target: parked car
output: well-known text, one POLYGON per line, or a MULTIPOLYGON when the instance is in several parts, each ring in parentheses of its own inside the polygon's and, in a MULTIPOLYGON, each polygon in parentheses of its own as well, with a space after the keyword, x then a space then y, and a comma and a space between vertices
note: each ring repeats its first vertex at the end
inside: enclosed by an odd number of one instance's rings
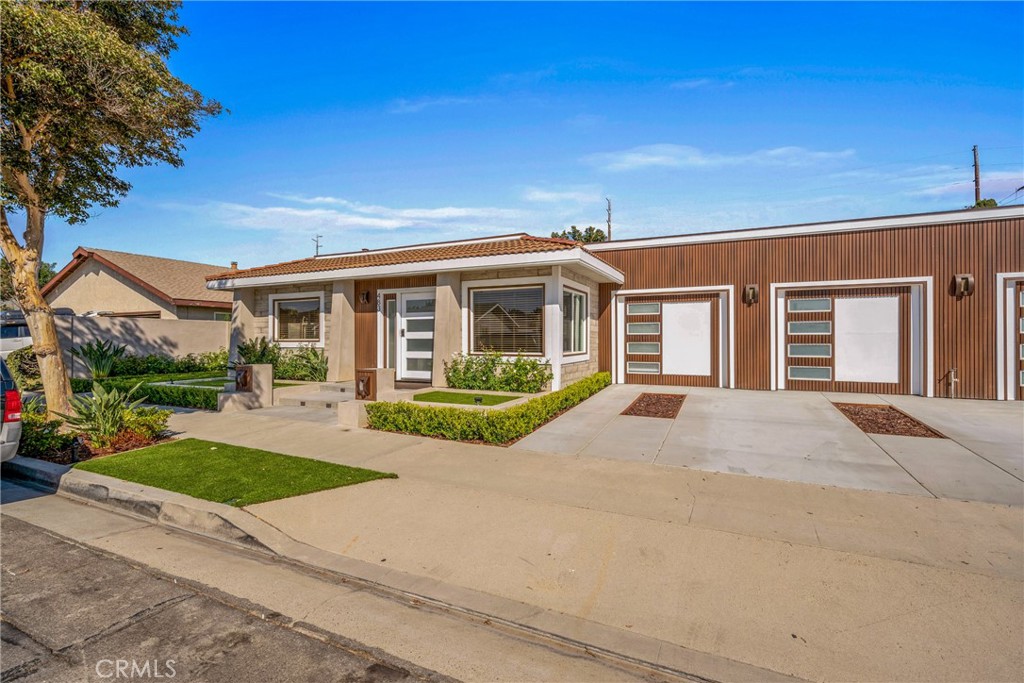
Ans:
POLYGON ((14 313, 5 311, 3 317, 0 321, 0 358, 6 359, 9 353, 32 344, 32 340, 24 316, 19 313, 14 313))
POLYGON ((5 361, 0 360, 0 462, 9 460, 15 456, 18 450, 21 433, 21 416, 22 406, 21 395, 5 361))

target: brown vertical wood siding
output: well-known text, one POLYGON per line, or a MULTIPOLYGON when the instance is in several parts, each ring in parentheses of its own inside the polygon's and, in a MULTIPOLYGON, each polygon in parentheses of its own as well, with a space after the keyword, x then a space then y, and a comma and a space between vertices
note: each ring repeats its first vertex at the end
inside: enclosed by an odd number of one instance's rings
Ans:
POLYGON ((363 280, 356 280, 354 285, 355 299, 355 363, 357 368, 373 368, 377 366, 377 322, 378 290, 407 288, 430 287, 435 286, 436 276, 429 275, 425 276, 386 278, 363 280), (361 294, 369 291, 369 302, 361 303, 361 294))
MULTIPOLYGON (((934 340, 934 394, 946 396, 949 369, 958 368, 958 395, 965 398, 996 398, 996 273, 1024 271, 1024 220, 1016 217, 996 220, 757 239, 600 251, 596 255, 625 273, 624 289, 734 286, 736 387, 747 389, 770 389, 771 357, 770 349, 770 287, 771 283, 876 279, 932 276, 934 319, 930 321, 934 340), (951 281, 956 273, 973 273, 977 287, 974 295, 957 298, 950 293, 951 281), (760 303, 745 305, 740 301, 743 284, 760 285, 760 303)), ((602 286, 599 293, 601 342, 600 370, 611 369, 611 287, 602 286)))

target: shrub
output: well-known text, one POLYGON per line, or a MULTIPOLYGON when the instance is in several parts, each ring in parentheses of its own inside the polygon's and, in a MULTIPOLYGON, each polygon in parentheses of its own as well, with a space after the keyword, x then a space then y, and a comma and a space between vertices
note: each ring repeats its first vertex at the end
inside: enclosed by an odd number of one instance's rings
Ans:
POLYGON ((216 411, 218 406, 218 391, 212 388, 195 387, 184 385, 166 385, 148 384, 141 389, 140 394, 146 402, 163 405, 202 409, 216 411))
POLYGON ((173 411, 152 407, 137 407, 133 409, 126 409, 123 421, 125 430, 142 436, 150 441, 158 439, 165 435, 168 430, 168 420, 173 411))
POLYGON ((206 352, 198 354, 193 353, 177 358, 155 354, 149 354, 144 356, 128 355, 118 358, 114 361, 110 376, 132 376, 156 374, 187 373, 215 371, 226 371, 228 364, 228 350, 222 347, 218 351, 206 352))
POLYGON ((116 388, 105 389, 100 383, 94 383, 91 396, 74 395, 69 401, 76 414, 72 415, 58 414, 70 426, 88 435, 93 444, 100 448, 109 447, 111 440, 125 427, 125 413, 137 407, 144 399, 140 398, 132 401, 132 397, 141 384, 137 384, 125 393, 116 388))
POLYGON ((560 413, 582 402, 611 383, 611 374, 604 372, 583 379, 563 389, 506 409, 482 411, 449 407, 422 406, 409 402, 374 402, 366 406, 368 422, 371 428, 388 431, 423 435, 461 441, 479 441, 495 444, 507 444, 529 434, 560 413))
POLYGON ((109 376, 116 360, 125 354, 126 346, 114 344, 111 340, 94 340, 71 350, 72 355, 83 360, 93 379, 105 378, 109 376))
POLYGON ((536 393, 542 390, 553 377, 549 366, 540 359, 518 355, 512 360, 505 359, 499 352, 492 351, 477 355, 457 354, 451 360, 444 363, 445 375, 448 386, 456 389, 502 391, 536 393))
POLYGON ((281 347, 275 342, 271 342, 264 336, 248 340, 239 344, 237 349, 240 359, 243 364, 266 364, 277 365, 281 358, 281 347))
POLYGON ((61 432, 62 421, 57 419, 47 419, 45 406, 41 397, 36 397, 26 402, 22 411, 22 426, 18 454, 24 456, 61 462, 70 461, 75 439, 74 434, 61 432))
POLYGON ((311 346, 305 346, 289 352, 281 353, 279 360, 274 369, 274 376, 283 379, 324 382, 327 378, 328 360, 324 351, 311 346))
POLYGON ((41 388, 41 380, 37 357, 31 345, 14 351, 9 354, 6 359, 7 365, 19 388, 23 391, 32 391, 41 388))

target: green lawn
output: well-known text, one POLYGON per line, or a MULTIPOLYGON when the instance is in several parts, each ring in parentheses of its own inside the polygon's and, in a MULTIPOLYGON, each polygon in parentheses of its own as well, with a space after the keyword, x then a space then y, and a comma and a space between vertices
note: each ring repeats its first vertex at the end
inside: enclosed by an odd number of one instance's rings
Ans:
POLYGON ((415 401, 468 405, 475 405, 475 397, 482 397, 482 403, 479 405, 490 406, 498 405, 521 397, 518 395, 508 395, 480 394, 460 392, 444 391, 433 391, 420 394, 417 394, 413 397, 415 401))
POLYGON ((211 501, 240 507, 383 478, 396 478, 397 475, 221 443, 187 438, 124 453, 87 461, 74 465, 79 469, 176 492, 211 501))
MULTIPOLYGON (((187 386, 222 389, 226 383, 230 381, 230 380, 226 378, 222 380, 212 380, 189 382, 176 382, 175 386, 187 386)), ((283 381, 276 381, 272 384, 274 388, 278 388, 292 386, 294 386, 298 383, 283 381)))

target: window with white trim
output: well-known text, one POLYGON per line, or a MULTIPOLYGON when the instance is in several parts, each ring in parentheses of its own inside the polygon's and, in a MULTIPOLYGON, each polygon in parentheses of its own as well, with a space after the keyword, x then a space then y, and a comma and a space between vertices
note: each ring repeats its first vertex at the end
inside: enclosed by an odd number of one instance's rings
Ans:
POLYGON ((290 342, 319 343, 321 339, 321 301, 319 297, 309 298, 279 299, 274 302, 274 314, 275 324, 274 337, 275 341, 290 342))
POLYGON ((233 315, 229 312, 214 312, 213 317, 214 321, 225 321, 230 322, 233 315))
POLYGON ((801 299, 797 298, 788 298, 788 312, 826 312, 831 310, 832 303, 830 298, 801 299))
POLYGON ((587 349, 588 315, 587 294, 566 288, 563 289, 562 306, 563 352, 567 354, 585 353, 587 349))
POLYGON ((543 336, 544 286, 532 286, 502 288, 470 289, 471 352, 478 353, 493 351, 510 354, 544 355, 543 336))

